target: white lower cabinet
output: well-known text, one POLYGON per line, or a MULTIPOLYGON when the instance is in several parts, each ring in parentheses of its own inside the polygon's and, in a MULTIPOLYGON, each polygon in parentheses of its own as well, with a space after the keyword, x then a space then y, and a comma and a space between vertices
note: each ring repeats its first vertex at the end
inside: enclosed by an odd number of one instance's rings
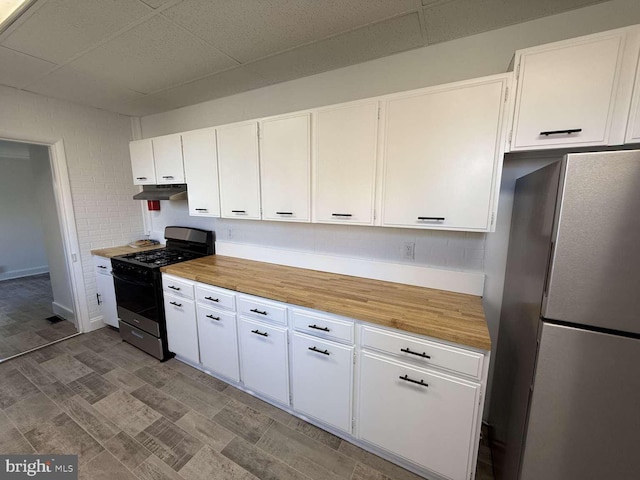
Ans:
POLYGON ((118 328, 118 318, 115 289, 111 272, 111 262, 109 258, 94 256, 94 263, 96 275, 96 284, 97 290, 96 297, 102 318, 103 322, 108 325, 118 328))
POLYGON ((208 307, 198 304, 197 309, 198 336, 199 342, 200 359, 202 366, 208 370, 237 382, 240 381, 236 327, 236 313, 208 307))
POLYGON ((165 290, 164 295, 164 306, 166 321, 168 347, 170 351, 187 360, 194 363, 199 363, 199 354, 198 335, 195 306, 194 301, 177 295, 169 294, 165 290))
POLYGON ((351 433, 351 406, 353 379, 353 363, 354 347, 344 345, 295 332, 292 337, 291 381, 292 387, 293 408, 302 413, 308 415, 347 433, 351 433))
POLYGON ((429 370, 420 368, 363 350, 360 356, 360 378, 358 394, 358 426, 359 438, 431 471, 455 480, 467 479, 473 470, 471 464, 477 444, 475 440, 478 410, 480 402, 481 385, 429 370))
POLYGON ((283 404, 289 404, 289 377, 287 339, 287 328, 280 327, 240 317, 238 327, 238 333, 240 353, 241 375, 245 387, 283 404))

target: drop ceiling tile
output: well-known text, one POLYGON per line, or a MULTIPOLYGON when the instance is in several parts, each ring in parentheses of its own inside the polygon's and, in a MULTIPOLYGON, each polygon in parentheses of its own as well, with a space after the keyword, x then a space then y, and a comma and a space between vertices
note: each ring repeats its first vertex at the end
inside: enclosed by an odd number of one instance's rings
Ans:
POLYGON ((76 71, 69 67, 62 67, 25 88, 30 91, 51 97, 63 99, 78 103, 121 113, 120 107, 136 99, 143 97, 143 95, 111 82, 105 81, 83 72, 76 71))
POLYGON ((109 78, 133 90, 143 93, 149 93, 232 67, 237 63, 209 45, 162 17, 154 17, 91 51, 71 63, 74 68, 109 78))
POLYGON ((132 101, 122 106, 119 112, 127 115, 136 116, 143 116, 157 113, 164 112, 178 108, 182 105, 178 102, 173 102, 169 99, 162 97, 161 94, 156 94, 146 95, 138 99, 132 101))
POLYGON ((57 66, 52 63, 5 48, 0 46, 0 84, 6 85, 19 88, 28 83, 33 81, 44 74, 49 70, 57 66))
POLYGON ((310 42, 315 41, 410 11, 416 11, 416 0, 322 0, 272 0, 268 1, 244 0, 187 0, 161 13, 234 58, 243 63, 310 42))
POLYGON ((423 8, 428 39, 429 44, 447 41, 534 19, 602 2, 607 0, 482 0, 453 0, 441 2, 423 8))
POLYGON ((147 5, 155 9, 156 9, 166 4, 171 2, 175 2, 177 0, 140 0, 142 1, 147 5))
POLYGON ((2 41, 3 45, 30 55, 59 64, 63 63, 82 51, 113 34, 127 25, 152 12, 150 8, 136 0, 49 0, 6 38, 2 41))

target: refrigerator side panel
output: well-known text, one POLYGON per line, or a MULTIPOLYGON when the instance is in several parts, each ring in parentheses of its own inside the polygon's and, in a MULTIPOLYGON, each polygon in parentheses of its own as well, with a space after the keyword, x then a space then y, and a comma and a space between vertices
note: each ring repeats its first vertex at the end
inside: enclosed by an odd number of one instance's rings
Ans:
POLYGON ((521 480, 611 479, 622 480, 637 479, 640 471, 640 414, 638 410, 640 403, 640 376, 637 369, 640 364, 640 340, 632 338, 550 324, 543 323, 521 475, 521 480))
POLYGON ((548 286, 543 303, 543 314, 545 318, 627 332, 640 333, 640 252, 640 150, 567 155, 565 165, 561 197, 561 207, 558 213, 554 241, 555 245, 548 286))
POLYGON ((494 461, 497 478, 512 480, 516 478, 520 463, 531 384, 534 370, 540 314, 540 307, 550 250, 550 241, 553 225, 561 163, 557 162, 519 179, 516 185, 506 272, 504 296, 498 340, 490 414, 491 418, 494 461))

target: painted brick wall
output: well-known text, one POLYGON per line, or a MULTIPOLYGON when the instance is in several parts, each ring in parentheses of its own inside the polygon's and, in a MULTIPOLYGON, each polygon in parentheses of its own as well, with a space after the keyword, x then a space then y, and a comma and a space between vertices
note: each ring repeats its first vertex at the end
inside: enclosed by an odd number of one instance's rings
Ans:
POLYGON ((143 232, 141 204, 131 198, 138 190, 132 183, 128 143, 131 139, 131 125, 129 117, 17 90, 12 88, 0 86, 0 137, 15 140, 26 140, 46 142, 64 141, 82 264, 90 319, 99 315, 96 299, 96 287, 90 249, 125 244, 140 237, 143 232))

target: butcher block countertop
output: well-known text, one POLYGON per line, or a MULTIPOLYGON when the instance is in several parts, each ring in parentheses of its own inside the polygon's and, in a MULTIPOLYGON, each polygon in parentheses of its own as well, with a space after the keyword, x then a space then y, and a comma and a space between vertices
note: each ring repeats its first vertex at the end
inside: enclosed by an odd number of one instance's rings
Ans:
POLYGON ((110 258, 117 256, 122 255, 156 249, 166 247, 162 244, 144 247, 132 247, 128 245, 91 250, 92 255, 95 255, 103 257, 110 258))
POLYGON ((260 262, 216 255, 212 255, 189 261, 162 267, 162 272, 199 282, 265 298, 318 310, 480 349, 491 350, 491 342, 482 306, 481 297, 402 284, 260 262))

